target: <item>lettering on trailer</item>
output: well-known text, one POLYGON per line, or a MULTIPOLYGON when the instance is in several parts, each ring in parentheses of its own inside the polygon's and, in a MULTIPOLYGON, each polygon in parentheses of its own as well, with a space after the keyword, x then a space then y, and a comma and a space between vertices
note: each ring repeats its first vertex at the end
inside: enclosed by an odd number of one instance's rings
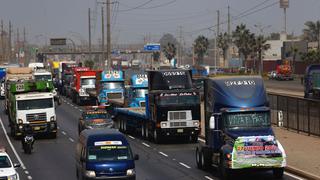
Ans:
POLYGON ((137 75, 136 84, 142 84, 143 82, 143 81, 147 80, 147 75, 145 74, 139 74, 137 75))
POLYGON ((122 142, 120 141, 98 141, 94 143, 95 146, 99 146, 112 145, 122 145, 122 142))
POLYGON ((189 96, 198 95, 194 92, 185 92, 183 93, 162 93, 161 92, 160 97, 164 97, 177 96, 189 96))
POLYGON ((165 76, 185 76, 186 74, 186 72, 184 71, 174 71, 170 72, 171 71, 167 72, 162 72, 162 75, 165 76))
POLYGON ((77 67, 73 69, 76 71, 89 71, 89 68, 85 67, 77 67))
POLYGON ((255 81, 253 80, 242 80, 236 81, 236 80, 234 81, 225 81, 225 84, 227 87, 232 86, 252 86, 256 85, 255 81))
POLYGON ((17 92, 21 92, 25 90, 24 85, 25 84, 16 84, 16 90, 17 92))

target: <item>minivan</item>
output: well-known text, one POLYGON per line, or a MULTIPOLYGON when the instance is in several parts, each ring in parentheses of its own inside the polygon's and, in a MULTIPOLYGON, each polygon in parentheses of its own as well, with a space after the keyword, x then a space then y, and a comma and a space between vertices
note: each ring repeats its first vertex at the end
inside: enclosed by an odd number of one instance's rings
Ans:
POLYGON ((139 155, 133 155, 129 144, 125 136, 116 129, 110 129, 106 128, 104 129, 88 129, 81 132, 79 138, 76 149, 76 172, 77 178, 82 180, 95 179, 118 179, 135 180, 136 178, 135 165, 134 161, 139 159, 139 155))

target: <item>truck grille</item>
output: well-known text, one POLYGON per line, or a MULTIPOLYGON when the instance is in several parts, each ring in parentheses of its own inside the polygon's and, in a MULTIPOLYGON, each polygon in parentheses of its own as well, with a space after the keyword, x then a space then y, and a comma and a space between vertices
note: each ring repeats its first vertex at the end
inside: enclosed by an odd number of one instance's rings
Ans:
POLYGON ((170 122, 170 127, 183 127, 187 126, 187 122, 170 122))
POLYGON ((31 122, 34 121, 45 121, 47 120, 47 116, 46 113, 37 113, 33 114, 27 114, 26 117, 27 121, 31 122))
POLYGON ((187 119, 186 114, 186 112, 182 111, 176 111, 172 112, 169 112, 169 120, 185 120, 187 119))
POLYGON ((1 178, 0 176, 0 180, 7 180, 7 177, 6 176, 2 176, 1 178))
POLYGON ((108 99, 121 99, 122 97, 122 93, 108 93, 107 96, 108 99))

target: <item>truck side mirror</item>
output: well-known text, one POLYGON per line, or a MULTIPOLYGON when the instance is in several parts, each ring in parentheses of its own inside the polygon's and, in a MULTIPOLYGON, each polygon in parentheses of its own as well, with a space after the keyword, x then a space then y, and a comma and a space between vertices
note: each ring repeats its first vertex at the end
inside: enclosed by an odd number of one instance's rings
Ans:
POLYGON ((210 129, 215 129, 215 117, 213 116, 211 116, 209 121, 209 125, 210 129))
POLYGON ((278 127, 283 127, 283 113, 280 109, 280 111, 278 111, 278 127))

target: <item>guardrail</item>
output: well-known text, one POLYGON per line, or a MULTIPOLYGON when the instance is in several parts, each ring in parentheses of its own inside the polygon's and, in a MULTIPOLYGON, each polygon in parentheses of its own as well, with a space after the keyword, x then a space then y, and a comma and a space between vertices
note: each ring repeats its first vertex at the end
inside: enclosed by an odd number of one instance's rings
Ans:
POLYGON ((304 99, 305 98, 287 96, 269 92, 268 95, 270 103, 271 113, 271 119, 273 124, 278 124, 279 122, 279 112, 283 112, 280 115, 283 116, 283 127, 288 129, 295 130, 299 133, 302 132, 306 133, 310 135, 320 136, 320 100, 304 99))

